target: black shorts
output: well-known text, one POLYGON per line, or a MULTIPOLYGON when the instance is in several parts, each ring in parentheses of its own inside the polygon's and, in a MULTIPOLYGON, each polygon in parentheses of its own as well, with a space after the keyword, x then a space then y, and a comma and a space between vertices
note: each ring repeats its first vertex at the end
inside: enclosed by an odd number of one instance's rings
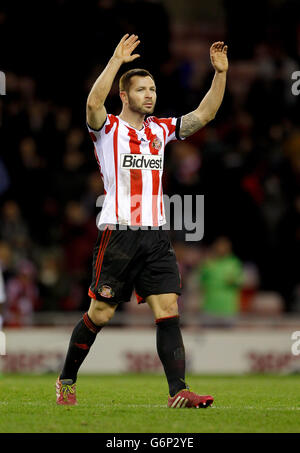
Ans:
POLYGON ((104 230, 100 230, 94 250, 93 259, 93 279, 88 293, 91 298, 113 304, 130 301, 133 290, 135 290, 138 303, 144 302, 147 296, 155 294, 174 293, 181 294, 181 281, 175 254, 169 238, 168 232, 160 228, 156 230, 146 230, 138 229, 134 231, 130 229, 120 230, 117 225, 106 226, 104 230))

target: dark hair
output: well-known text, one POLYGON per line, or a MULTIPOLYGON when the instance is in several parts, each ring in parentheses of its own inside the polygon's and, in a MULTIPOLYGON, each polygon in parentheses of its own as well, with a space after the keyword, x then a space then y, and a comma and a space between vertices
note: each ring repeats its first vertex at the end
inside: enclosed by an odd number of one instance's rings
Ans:
POLYGON ((130 83, 130 79, 134 76, 138 76, 145 77, 149 76, 154 82, 154 78, 149 71, 148 71, 144 69, 137 68, 129 70, 122 75, 119 81, 119 90, 122 91, 126 91, 128 94, 130 83))

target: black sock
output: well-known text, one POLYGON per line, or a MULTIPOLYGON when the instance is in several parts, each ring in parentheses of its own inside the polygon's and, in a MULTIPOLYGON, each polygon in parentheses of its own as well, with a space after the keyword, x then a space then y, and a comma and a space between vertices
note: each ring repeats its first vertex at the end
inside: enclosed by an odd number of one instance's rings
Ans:
POLYGON ((85 313, 82 319, 78 323, 75 327, 72 333, 67 354, 62 372, 61 371, 60 379, 72 379, 73 383, 76 382, 78 370, 86 357, 91 347, 94 342, 97 335, 103 326, 97 326, 92 322, 87 313, 85 313))
POLYGON ((157 349, 159 357, 163 365, 169 386, 169 390, 170 396, 173 396, 181 390, 187 387, 185 383, 185 351, 179 325, 179 316, 168 318, 163 318, 156 321, 157 327, 157 349))

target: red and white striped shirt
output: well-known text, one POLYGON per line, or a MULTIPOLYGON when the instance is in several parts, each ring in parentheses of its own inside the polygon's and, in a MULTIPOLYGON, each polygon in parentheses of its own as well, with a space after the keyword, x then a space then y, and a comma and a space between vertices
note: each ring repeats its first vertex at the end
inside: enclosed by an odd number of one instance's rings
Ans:
POLYGON ((94 130, 88 124, 88 129, 94 144, 95 156, 97 160, 104 185, 105 198, 98 224, 119 224, 133 226, 160 226, 166 223, 163 199, 162 176, 163 172, 164 148, 171 140, 180 140, 179 133, 181 118, 157 118, 153 116, 147 118, 144 122, 142 130, 137 130, 119 117, 109 114, 100 130, 94 130))

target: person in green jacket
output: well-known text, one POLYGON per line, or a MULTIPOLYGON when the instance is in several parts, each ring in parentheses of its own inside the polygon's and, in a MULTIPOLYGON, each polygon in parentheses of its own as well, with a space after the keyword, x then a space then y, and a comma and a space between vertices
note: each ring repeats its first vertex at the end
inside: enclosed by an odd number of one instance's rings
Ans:
POLYGON ((239 311, 239 303, 240 289, 242 282, 242 265, 239 259, 232 253, 232 245, 229 239, 225 237, 218 237, 212 245, 212 255, 204 264, 200 266, 199 271, 200 284, 203 291, 203 303, 202 312, 205 317, 211 321, 223 320, 225 323, 235 318, 239 311))

